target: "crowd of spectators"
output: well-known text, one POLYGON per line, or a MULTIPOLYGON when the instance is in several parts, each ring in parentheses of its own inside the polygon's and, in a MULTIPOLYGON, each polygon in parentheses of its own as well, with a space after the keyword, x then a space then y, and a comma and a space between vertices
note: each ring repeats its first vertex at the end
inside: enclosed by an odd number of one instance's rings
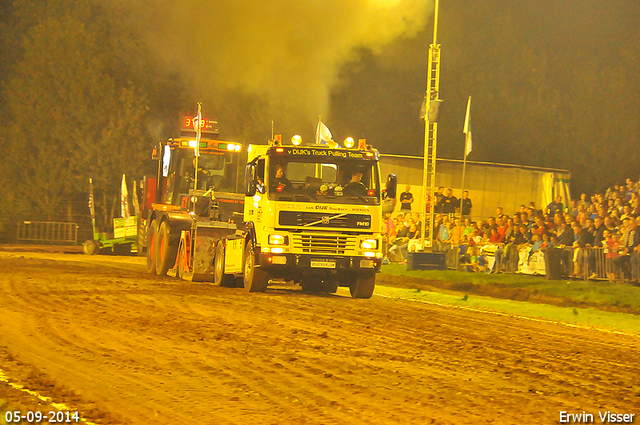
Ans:
MULTIPOLYGON (((640 249, 640 194, 640 183, 627 179, 626 184, 616 184, 603 193, 590 196, 584 193, 579 198, 566 205, 560 195, 546 207, 539 208, 532 202, 527 206, 523 205, 510 215, 505 214, 501 207, 497 207, 495 216, 474 220, 471 215, 472 205, 467 193, 463 194, 462 205, 467 207, 460 212, 461 200, 453 197, 451 189, 439 188, 435 195, 437 202, 435 212, 434 226, 427 226, 425 239, 432 229, 435 237, 433 244, 437 251, 455 251, 459 256, 459 262, 475 272, 502 272, 509 260, 520 256, 520 260, 527 262, 535 255, 545 252, 550 248, 558 248, 563 274, 596 278, 596 248, 600 249, 601 257, 606 259, 606 276, 609 280, 624 279, 634 284, 639 283, 640 249)), ((405 263, 408 251, 421 250, 420 244, 423 214, 407 211, 385 214, 388 245, 388 261, 405 263)))

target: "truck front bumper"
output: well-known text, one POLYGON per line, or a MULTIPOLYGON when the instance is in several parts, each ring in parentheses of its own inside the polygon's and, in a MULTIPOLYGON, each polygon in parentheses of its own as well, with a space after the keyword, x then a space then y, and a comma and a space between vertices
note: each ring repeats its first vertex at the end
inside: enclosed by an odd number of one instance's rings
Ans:
POLYGON ((259 263, 261 268, 276 270, 293 269, 297 271, 315 271, 319 272, 334 271, 354 271, 358 270, 379 271, 382 263, 382 258, 373 258, 361 256, 325 256, 314 254, 288 254, 260 253, 259 258, 259 263))

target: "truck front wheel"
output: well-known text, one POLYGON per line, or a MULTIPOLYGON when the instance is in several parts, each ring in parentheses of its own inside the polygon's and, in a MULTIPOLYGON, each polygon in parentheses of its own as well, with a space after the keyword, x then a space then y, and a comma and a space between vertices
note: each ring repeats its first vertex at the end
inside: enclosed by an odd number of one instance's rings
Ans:
POLYGON ((350 292, 352 298, 371 298, 375 287, 375 272, 364 272, 357 275, 354 282, 350 286, 350 292))
POLYGON ((253 247, 253 243, 251 240, 247 242, 244 252, 243 265, 243 282, 245 290, 249 292, 264 292, 267 287, 269 279, 269 274, 265 271, 258 267, 256 267, 253 247))
POLYGON ((214 262, 214 278, 213 283, 215 286, 232 287, 234 283, 234 275, 224 274, 224 261, 225 263, 224 254, 225 256, 224 246, 222 241, 218 241, 216 245, 215 251, 214 262))

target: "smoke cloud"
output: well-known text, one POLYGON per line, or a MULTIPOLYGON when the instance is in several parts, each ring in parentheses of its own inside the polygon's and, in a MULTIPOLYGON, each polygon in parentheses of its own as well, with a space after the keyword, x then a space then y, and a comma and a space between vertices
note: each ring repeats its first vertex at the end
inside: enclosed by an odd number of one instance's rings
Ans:
POLYGON ((173 65, 210 99, 232 89, 258 96, 268 104, 272 115, 286 122, 312 126, 319 114, 329 118, 329 93, 336 80, 340 66, 353 59, 358 48, 365 48, 377 52, 385 45, 400 37, 412 37, 423 28, 433 9, 433 0, 169 0, 155 0, 148 3, 153 28, 148 42, 166 62, 173 65))

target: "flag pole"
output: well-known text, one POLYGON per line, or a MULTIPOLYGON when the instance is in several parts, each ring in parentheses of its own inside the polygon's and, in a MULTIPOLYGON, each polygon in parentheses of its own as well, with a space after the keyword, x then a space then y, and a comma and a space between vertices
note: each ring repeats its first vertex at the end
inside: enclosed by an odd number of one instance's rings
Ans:
MULTIPOLYGON (((471 150, 471 139, 470 116, 470 110, 471 96, 469 96, 463 129, 463 133, 465 134, 464 155, 462 177, 461 187, 460 208, 460 225, 462 225, 462 210, 463 208, 465 180, 466 167, 467 157, 471 150)), ((460 255, 459 255, 462 238, 462 232, 458 229, 459 233, 458 244, 456 258, 456 270, 460 269, 459 268, 459 263, 460 255)))

